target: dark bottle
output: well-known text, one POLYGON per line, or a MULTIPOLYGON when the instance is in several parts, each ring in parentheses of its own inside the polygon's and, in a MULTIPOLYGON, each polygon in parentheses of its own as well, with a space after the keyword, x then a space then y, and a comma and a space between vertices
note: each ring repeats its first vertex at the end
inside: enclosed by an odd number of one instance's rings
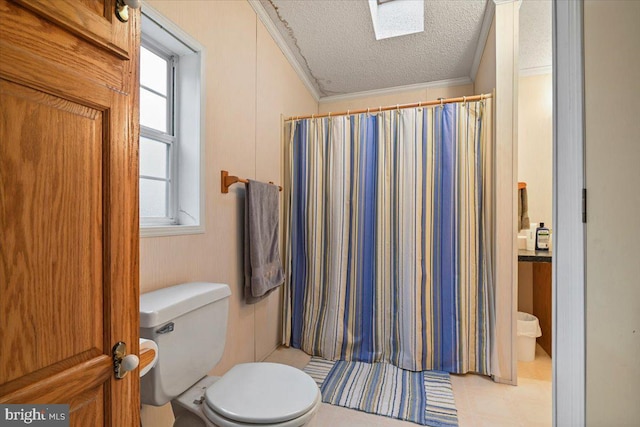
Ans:
POLYGON ((542 221, 539 226, 536 230, 535 247, 536 250, 545 251, 549 251, 549 246, 550 232, 548 228, 544 227, 544 223, 542 221))

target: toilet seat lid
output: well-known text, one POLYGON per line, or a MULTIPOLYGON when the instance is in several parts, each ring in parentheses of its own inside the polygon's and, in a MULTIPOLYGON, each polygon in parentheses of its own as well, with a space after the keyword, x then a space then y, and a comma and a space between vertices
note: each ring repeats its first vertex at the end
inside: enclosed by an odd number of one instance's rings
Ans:
POLYGON ((315 382, 310 376, 298 369, 286 365, 262 362, 236 365, 205 391, 205 402, 215 412, 229 419, 240 422, 258 424, 269 424, 287 421, 299 417, 313 408, 320 392, 315 382))

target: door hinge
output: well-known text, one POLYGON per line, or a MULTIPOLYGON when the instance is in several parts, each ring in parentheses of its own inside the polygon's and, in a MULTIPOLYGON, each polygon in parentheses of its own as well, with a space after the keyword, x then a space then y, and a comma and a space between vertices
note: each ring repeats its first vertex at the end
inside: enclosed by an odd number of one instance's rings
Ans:
POLYGON ((587 189, 583 187, 582 192, 582 222, 585 223, 587 222, 587 189))

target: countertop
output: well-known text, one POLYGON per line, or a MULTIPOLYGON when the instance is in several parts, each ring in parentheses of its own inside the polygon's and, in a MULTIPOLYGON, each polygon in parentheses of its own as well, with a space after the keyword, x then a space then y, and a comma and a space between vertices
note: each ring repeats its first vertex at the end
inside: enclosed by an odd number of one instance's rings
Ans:
POLYGON ((552 251, 537 251, 522 249, 518 249, 518 262, 541 262, 552 263, 552 251))

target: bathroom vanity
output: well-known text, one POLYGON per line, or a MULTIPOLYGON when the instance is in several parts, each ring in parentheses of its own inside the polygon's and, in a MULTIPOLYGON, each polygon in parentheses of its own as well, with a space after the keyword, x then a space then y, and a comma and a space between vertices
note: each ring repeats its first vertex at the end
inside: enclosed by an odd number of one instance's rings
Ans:
POLYGON ((532 263, 531 267, 532 271, 532 314, 538 318, 542 332, 542 336, 537 338, 537 342, 545 351, 550 357, 552 354, 552 251, 536 251, 519 249, 518 254, 518 259, 519 263, 532 263))

